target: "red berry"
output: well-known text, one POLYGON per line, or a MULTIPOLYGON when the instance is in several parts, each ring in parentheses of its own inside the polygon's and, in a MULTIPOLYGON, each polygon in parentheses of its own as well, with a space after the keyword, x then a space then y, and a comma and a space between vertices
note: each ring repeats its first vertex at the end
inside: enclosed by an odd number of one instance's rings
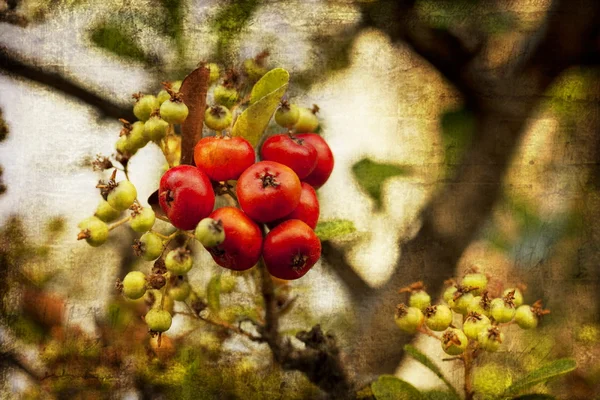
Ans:
POLYGON ((269 161, 261 161, 251 166, 242 173, 238 180, 236 190, 239 203, 242 209, 252 219, 259 222, 270 222, 283 217, 293 211, 299 205, 301 190, 301 183, 297 175, 288 167, 280 163, 269 161))
POLYGON ((245 139, 241 137, 228 138, 206 137, 199 141, 196 145, 194 152, 194 160, 197 167, 207 174, 211 180, 216 181, 236 180, 245 170, 255 162, 255 152, 251 144, 245 139))
POLYGON ((271 137, 264 142, 261 151, 261 159, 265 160, 278 162, 291 168, 297 174, 300 179, 307 177, 315 168, 317 163, 317 151, 312 145, 297 137, 286 134, 278 134, 271 137))
POLYGON ((302 139, 307 143, 313 146, 317 152, 317 164, 315 168, 303 181, 311 185, 316 189, 320 188, 329 178, 334 166, 334 158, 330 148, 324 139, 320 135, 312 133, 308 133, 304 134, 296 135, 297 138, 302 139))
POLYGON ((299 220, 289 220, 282 223, 269 232, 266 236, 263 248, 263 257, 268 270, 271 275, 277 278, 288 280, 292 280, 297 279, 305 275, 319 259, 321 251, 321 244, 318 238, 312 229, 306 224, 299 220))
POLYGON ((214 207, 215 197, 210 180, 202 171, 195 167, 187 165, 182 165, 170 169, 161 177, 159 188, 159 202, 161 207, 173 225, 180 229, 187 230, 194 229, 200 220, 208 216, 214 207))
POLYGON ((301 185, 302 187, 300 201, 296 209, 284 217, 268 224, 271 229, 286 220, 297 219, 302 221, 315 230, 319 217, 320 208, 315 189, 308 184, 303 182, 301 185))
POLYGON ((262 234, 260 229, 257 224, 250 219, 243 211, 233 207, 222 207, 210 214, 210 218, 221 221, 225 232, 225 240, 220 244, 214 247, 206 248, 218 265, 230 269, 240 271, 246 270, 254 266, 258 261, 260 257, 262 248, 262 234))

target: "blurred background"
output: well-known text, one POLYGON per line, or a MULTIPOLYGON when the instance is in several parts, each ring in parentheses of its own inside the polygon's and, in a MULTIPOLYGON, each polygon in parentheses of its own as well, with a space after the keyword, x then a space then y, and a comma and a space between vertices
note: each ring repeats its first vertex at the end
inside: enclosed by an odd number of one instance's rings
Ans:
MULTIPOLYGON (((318 324, 335 334, 350 370, 365 381, 381 373, 396 374, 421 389, 436 389, 440 384, 432 373, 402 355, 402 345, 413 339, 394 328, 394 305, 405 300, 396 290, 421 279, 436 298, 446 280, 475 266, 506 286, 526 285, 526 302, 542 299, 552 312, 534 333, 511 332, 506 351, 486 357, 509 375, 526 372, 555 357, 575 356, 578 371, 539 390, 586 400, 600 391, 599 268, 600 156, 600 90, 598 8, 593 2, 578 1, 565 12, 563 1, 335 1, 41 0, 0 0, 0 154, 1 174, 0 217, 2 392, 9 398, 311 398, 323 395, 300 372, 284 372, 273 362, 267 346, 178 314, 164 347, 152 343, 140 318, 145 302, 125 301, 113 287, 130 269, 146 271, 152 264, 135 259, 130 245, 135 235, 127 226, 112 233, 108 244, 96 249, 76 240, 79 221, 93 214, 100 197, 95 185, 103 175, 90 167, 96 154, 111 155, 120 130, 119 117, 130 118, 134 92, 158 93, 161 81, 182 79, 201 61, 215 62, 224 69, 269 50, 268 65, 290 71, 289 100, 307 107, 318 104, 321 132, 334 152, 336 164, 330 180, 319 192, 322 220, 343 220, 351 234, 324 242, 323 258, 307 276, 282 290, 282 296, 298 297, 281 322, 282 333, 292 334, 318 324)), ((190 283, 208 302, 210 312, 231 323, 254 313, 253 280, 217 268, 207 252, 197 245, 190 283)), ((156 190, 165 162, 159 148, 148 146, 136 154, 128 168, 142 200, 156 190)), ((442 352, 434 340, 419 337, 414 344, 436 360, 442 352)), ((461 370, 448 363, 443 365, 453 379, 460 380, 461 370)))

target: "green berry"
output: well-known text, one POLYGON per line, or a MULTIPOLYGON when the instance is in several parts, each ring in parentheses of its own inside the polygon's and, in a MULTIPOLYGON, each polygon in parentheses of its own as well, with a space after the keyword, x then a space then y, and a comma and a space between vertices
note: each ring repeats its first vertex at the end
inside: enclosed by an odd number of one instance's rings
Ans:
POLYGON ((514 318, 515 322, 519 325, 520 328, 525 329, 532 329, 537 327, 538 323, 538 317, 534 312, 531 306, 527 305, 520 305, 516 310, 514 318))
POLYGON ((474 312, 470 312, 465 319, 463 326, 463 330, 465 334, 468 338, 473 340, 477 340, 479 336, 479 333, 491 326, 491 322, 487 316, 474 312))
POLYGON ((123 294, 128 298, 133 300, 141 298, 145 294, 146 290, 146 278, 145 274, 139 271, 132 271, 127 274, 123 280, 123 294))
POLYGON ((180 92, 183 81, 181 80, 176 80, 171 83, 171 89, 175 92, 180 92))
POLYGON ((442 349, 448 354, 454 356, 462 354, 466 349, 468 345, 468 339, 462 330, 453 328, 449 328, 442 336, 442 349))
POLYGON ((419 290, 414 292, 410 295, 409 302, 409 306, 417 308, 423 311, 431 304, 431 298, 429 294, 423 290, 419 290))
POLYGON ((480 314, 484 315, 489 318, 491 316, 490 309, 490 301, 486 293, 481 296, 475 296, 468 307, 466 312, 476 312, 480 314))
POLYGON ((160 107, 159 100, 153 95, 141 95, 136 102, 133 109, 134 115, 141 121, 145 121, 149 119, 152 112, 160 107))
POLYGON ((153 226, 155 222, 155 213, 151 208, 147 207, 141 208, 141 207, 135 211, 134 211, 132 219, 130 221, 130 225, 133 230, 140 233, 146 232, 150 230, 153 226))
POLYGON ((158 115, 153 115, 145 122, 144 127, 144 136, 149 140, 154 141, 158 141, 166 136, 169 125, 169 123, 165 121, 158 115))
POLYGON ((497 398, 512 384, 512 376, 510 370, 506 367, 493 364, 486 364, 473 370, 473 380, 472 384, 474 392, 478 393, 482 399, 489 400, 497 398))
POLYGON ((319 123, 318 119, 311 109, 300 107, 298 120, 294 126, 295 131, 298 133, 314 133, 318 127, 319 123))
POLYGON ((81 231, 78 236, 78 240, 85 239, 88 244, 94 247, 97 247, 103 244, 108 239, 109 231, 108 227, 105 222, 94 216, 85 219, 79 223, 78 227, 82 230, 81 231))
POLYGON ((263 76, 268 72, 266 68, 258 63, 255 59, 246 59, 243 63, 243 67, 244 71, 250 80, 254 82, 258 81, 263 76))
POLYGON ((101 199, 96 209, 94 216, 98 217, 101 220, 105 222, 110 222, 114 220, 120 216, 121 212, 111 207, 105 199, 101 199))
POLYGON ((167 331, 170 327, 172 322, 171 314, 167 311, 155 308, 152 308, 146 315, 144 319, 150 331, 155 332, 163 332, 167 331))
POLYGON ((422 312, 417 308, 411 307, 407 307, 403 304, 399 304, 397 308, 395 316, 395 322, 398 327, 402 330, 409 333, 414 333, 421 326, 424 321, 424 316, 422 312))
POLYGON ((134 251, 137 256, 141 256, 144 260, 149 261, 155 260, 162 254, 163 250, 163 240, 157 235, 151 232, 146 232, 134 245, 134 251))
POLYGON ((425 311, 425 322, 427 326, 430 329, 434 331, 443 331, 447 329, 452 322, 453 318, 452 312, 448 306, 444 305, 436 305, 427 307, 425 311))
POLYGON ((443 298, 446 303, 451 306, 454 304, 454 297, 458 289, 454 286, 450 286, 445 290, 443 294, 443 298))
POLYGON ((156 96, 159 103, 159 105, 160 105, 171 98, 170 94, 165 89, 161 89, 156 96))
POLYGON ((188 108, 184 102, 170 99, 161 104, 160 109, 160 115, 162 119, 171 124, 180 124, 185 121, 187 117, 189 112, 188 108))
POLYGON ((468 293, 464 293, 450 303, 448 304, 451 306, 452 310, 460 314, 466 315, 468 313, 468 309, 470 305, 473 301, 474 297, 469 291, 468 293))
POLYGON ((185 301, 190 294, 191 290, 191 286, 187 281, 183 280, 183 276, 177 276, 177 281, 169 290, 169 295, 176 301, 185 301))
POLYGON ((505 290, 504 289, 503 296, 504 297, 508 295, 512 292, 514 292, 513 295, 513 300, 512 300, 516 308, 523 304, 523 295, 521 291, 519 289, 515 288, 510 288, 505 290))
POLYGON ((192 268, 193 264, 193 259, 188 250, 181 247, 170 251, 167 255, 165 259, 165 263, 167 270, 176 275, 181 275, 185 274, 192 268))
POLYGON ((195 237, 203 246, 209 248, 217 246, 222 243, 225 239, 225 233, 222 221, 218 220, 218 221, 211 218, 205 218, 199 222, 194 231, 195 237))
POLYGON ((129 208, 134 202, 137 197, 137 191, 134 185, 128 180, 124 180, 119 182, 109 193, 107 197, 107 201, 111 207, 119 211, 123 211, 129 208))
POLYGON ((504 334, 500 331, 498 327, 494 326, 490 326, 480 332, 478 337, 478 341, 481 348, 489 352, 497 352, 501 344, 504 340, 504 334))
POLYGON ((139 149, 144 147, 148 142, 148 140, 144 134, 145 126, 144 122, 138 121, 132 124, 130 132, 127 135, 126 134, 129 148, 136 152, 139 149))
POLYGON ((236 276, 231 274, 223 273, 220 277, 220 289, 222 293, 227 293, 232 292, 235 288, 237 284, 237 281, 236 276))
POLYGON ((218 104, 222 105, 228 108, 230 108, 235 104, 238 99, 238 91, 234 88, 229 88, 222 85, 218 85, 214 90, 213 94, 214 102, 218 104))
POLYGON ((151 304, 151 308, 155 309, 164 310, 170 313, 173 313, 174 307, 174 300, 169 294, 165 295, 163 300, 163 295, 161 290, 152 289, 147 291, 145 297, 146 303, 151 304))
POLYGON ((290 104, 286 101, 282 101, 282 103, 275 113, 275 120, 277 124, 285 128, 291 128, 298 122, 299 116, 299 108, 294 104, 290 104))
POLYGON ((215 105, 206 109, 205 113, 204 124, 210 129, 217 131, 221 131, 231 126, 232 120, 232 115, 228 108, 220 105, 215 105))
POLYGON ((218 80, 220 75, 220 70, 218 65, 214 63, 211 63, 207 64, 207 69, 208 67, 210 72, 209 79, 209 84, 212 84, 218 80))
POLYGON ((491 311, 491 315, 494 319, 496 321, 500 323, 506 323, 511 321, 515 315, 516 310, 513 304, 505 301, 505 299, 497 298, 492 301, 490 307, 491 311))
POLYGON ((471 291, 474 296, 478 296, 487 288, 488 280, 485 274, 479 273, 472 273, 464 276, 462 281, 462 285, 466 287, 477 288, 471 291))
POLYGON ((127 135, 124 135, 119 137, 119 138, 115 144, 115 148, 119 153, 124 154, 133 155, 137 152, 138 148, 134 147, 129 139, 127 135))

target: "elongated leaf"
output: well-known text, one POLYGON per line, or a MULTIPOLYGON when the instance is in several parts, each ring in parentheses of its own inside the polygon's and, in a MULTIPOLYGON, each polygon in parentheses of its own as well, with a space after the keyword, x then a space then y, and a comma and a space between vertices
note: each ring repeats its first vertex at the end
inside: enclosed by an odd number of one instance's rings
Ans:
POLYGON ((410 170, 407 166, 396 165, 392 164, 376 162, 368 158, 364 158, 352 166, 352 172, 360 188, 374 200, 377 209, 381 208, 382 202, 381 198, 383 185, 387 179, 397 176, 404 176, 409 174, 410 170))
POLYGON ((193 160, 194 148, 196 144, 202 137, 202 133, 204 117, 206 106, 206 96, 208 89, 210 70, 204 66, 200 66, 184 78, 180 91, 183 95, 183 99, 189 110, 188 116, 182 125, 181 164, 193 165, 193 160))
POLYGON ((456 390, 452 385, 445 377, 438 366, 430 359, 416 348, 411 345, 405 345, 403 350, 407 353, 430 370, 444 382, 452 392, 455 398, 459 398, 458 392, 456 390))
POLYGON ((216 275, 212 277, 207 285, 206 293, 208 306, 211 312, 215 312, 219 311, 221 307, 220 304, 220 296, 221 292, 220 283, 220 275, 216 275))
POLYGON ((127 58, 138 61, 145 61, 147 58, 143 50, 132 35, 121 27, 120 24, 109 22, 97 26, 92 30, 90 38, 95 45, 105 49, 121 57, 127 58))
POLYGON ((323 241, 341 237, 355 232, 356 230, 353 222, 349 220, 341 219, 333 219, 335 220, 321 221, 319 222, 315 230, 315 232, 321 241, 323 241))
POLYGON ((525 377, 511 385, 505 392, 506 395, 516 394, 526 389, 539 383, 545 382, 552 378, 563 375, 576 369, 576 362, 572 359, 566 358, 562 359, 556 360, 530 373, 525 377))
POLYGON ((420 392, 412 385, 393 376, 389 375, 381 375, 371 386, 372 392, 377 400, 424 400, 424 398, 420 392))
POLYGON ((528 394, 520 396, 516 397, 513 397, 512 400, 556 400, 556 397, 546 394, 528 394))
POLYGON ((254 146, 259 142, 261 137, 287 89, 289 78, 289 74, 285 69, 278 68, 268 72, 256 83, 251 93, 252 104, 238 117, 232 131, 232 136, 240 136, 246 139, 254 146))

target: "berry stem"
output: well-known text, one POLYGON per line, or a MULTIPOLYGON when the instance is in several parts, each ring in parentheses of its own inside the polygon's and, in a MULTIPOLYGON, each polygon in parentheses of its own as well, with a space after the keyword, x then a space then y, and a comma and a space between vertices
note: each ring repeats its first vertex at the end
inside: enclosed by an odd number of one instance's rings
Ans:
POLYGON ((130 216, 128 216, 114 223, 109 226, 108 225, 108 230, 110 231, 126 223, 132 219, 132 217, 130 216))
POLYGON ((465 400, 473 400, 474 394, 472 387, 472 370, 473 352, 468 350, 462 354, 462 356, 464 367, 464 382, 465 400))
POLYGON ((436 339, 439 341, 443 340, 442 339, 436 335, 424 325, 421 325, 418 329, 417 327, 417 331, 424 334, 436 339))
MULTIPOLYGON (((190 311, 190 312, 178 312, 175 314, 180 314, 192 318, 196 318, 214 326, 224 328, 231 331, 236 333, 248 337, 251 341, 263 342, 264 340, 262 337, 256 336, 244 330, 237 326, 230 324, 226 322, 204 317, 203 315, 192 313, 191 308, 186 301, 184 303, 190 311)), ((198 328, 194 328, 194 329, 186 334, 186 335, 196 330, 198 328)))

